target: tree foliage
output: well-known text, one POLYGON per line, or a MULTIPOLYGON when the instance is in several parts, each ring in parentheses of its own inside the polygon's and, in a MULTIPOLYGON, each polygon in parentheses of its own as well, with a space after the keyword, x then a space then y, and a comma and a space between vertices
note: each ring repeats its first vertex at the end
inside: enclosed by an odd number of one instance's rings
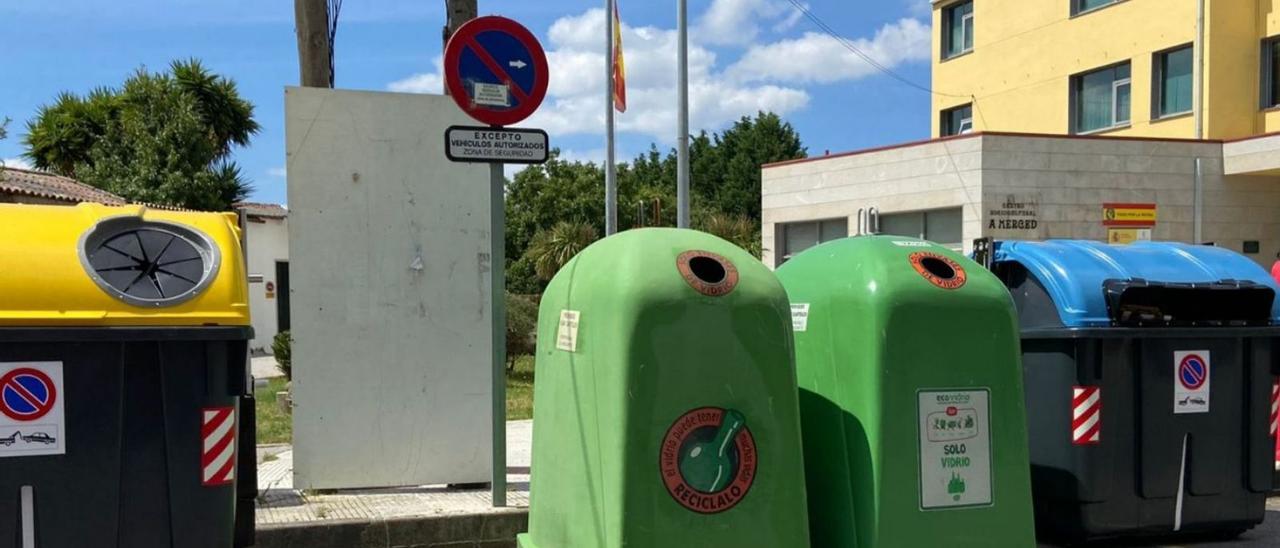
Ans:
POLYGON ((759 224, 744 215, 718 212, 705 215, 694 224, 695 228, 722 238, 740 247, 758 258, 761 254, 762 244, 759 224))
POLYGON ((225 210, 246 196, 251 188, 230 156, 234 147, 247 145, 260 128, 253 118, 253 106, 239 96, 235 83, 208 71, 198 60, 174 61, 168 73, 151 73, 142 68, 129 77, 119 89, 99 88, 83 96, 62 92, 52 104, 41 107, 35 119, 29 122, 25 154, 37 168, 55 172, 135 201, 203 210, 225 210))
POLYGON ((551 227, 537 233, 531 241, 525 254, 539 279, 549 281, 565 264, 599 237, 595 228, 591 225, 579 222, 560 221, 551 227))
POLYGON ((535 296, 506 293, 506 343, 507 371, 513 371, 516 359, 521 356, 534 354, 536 347, 536 336, 539 304, 535 296))
MULTIPOLYGON (((554 150, 550 162, 523 170, 508 183, 506 210, 507 277, 509 290, 522 293, 540 293, 549 277, 573 255, 564 256, 570 242, 582 242, 581 231, 576 239, 566 237, 589 226, 597 235, 604 234, 604 173, 602 167, 592 163, 566 161, 554 150)), ((806 151, 793 127, 775 114, 760 112, 754 118, 744 117, 720 134, 702 133, 690 138, 691 210, 695 227, 718 235, 758 255, 760 251, 760 166, 766 163, 805 157, 806 151)), ((630 162, 618 164, 618 225, 620 230, 649 226, 676 226, 676 157, 673 149, 664 154, 653 146, 630 162)))

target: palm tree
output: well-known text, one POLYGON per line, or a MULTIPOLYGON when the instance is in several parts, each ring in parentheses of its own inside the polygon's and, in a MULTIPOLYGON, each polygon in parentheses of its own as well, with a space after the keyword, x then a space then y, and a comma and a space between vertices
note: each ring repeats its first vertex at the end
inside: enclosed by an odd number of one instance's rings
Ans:
POLYGON ((567 263, 575 256, 598 238, 598 233, 594 227, 586 223, 561 221, 551 227, 538 232, 531 241, 525 256, 533 263, 536 275, 544 281, 548 281, 567 263))

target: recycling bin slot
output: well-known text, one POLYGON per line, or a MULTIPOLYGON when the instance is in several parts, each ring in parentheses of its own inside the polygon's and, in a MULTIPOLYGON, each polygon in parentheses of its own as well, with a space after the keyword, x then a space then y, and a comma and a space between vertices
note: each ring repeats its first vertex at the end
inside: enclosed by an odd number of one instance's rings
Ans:
POLYGON ((528 532, 517 537, 520 548, 600 548, 697 546, 703 548, 807 548, 809 537, 790 317, 786 293, 771 272, 752 255, 712 235, 688 230, 654 228, 625 231, 592 244, 567 263, 548 285, 540 304, 537 342, 532 476, 528 532))
POLYGON ((1110 314, 1118 326, 1203 326, 1212 327, 1269 325, 1275 294, 1271 288, 1246 281, 1225 281, 1209 283, 1162 283, 1143 280, 1126 280, 1115 279, 1102 282, 1110 314))
POLYGON ((812 547, 850 548, 1034 546, 1034 537, 1023 392, 1014 312, 1005 286, 985 268, 949 249, 930 242, 891 236, 865 236, 831 241, 797 254, 776 270, 791 300, 810 517, 812 547))
POLYGON ((691 272, 701 281, 708 284, 717 284, 722 282, 725 278, 726 270, 723 264, 719 261, 713 258, 705 256, 698 256, 693 258, 689 261, 691 272))
POLYGON ((234 215, 150 210, 141 206, 117 207, 84 204, 74 207, 0 204, 9 236, 0 239, 0 263, 23 264, 24 269, 0 269, 0 399, 0 517, 0 548, 239 548, 253 543, 253 428, 248 367, 249 318, 243 257, 234 215))
POLYGON ((1033 491, 1038 533, 1071 541, 1188 533, 1238 534, 1262 522, 1271 481, 1275 436, 1269 425, 1280 338, 1280 308, 1275 301, 1276 284, 1262 268, 1248 258, 1221 248, 1162 242, 1115 246, 1085 241, 1052 240, 1045 242, 996 241, 992 269, 1008 288, 1019 313, 1033 491))

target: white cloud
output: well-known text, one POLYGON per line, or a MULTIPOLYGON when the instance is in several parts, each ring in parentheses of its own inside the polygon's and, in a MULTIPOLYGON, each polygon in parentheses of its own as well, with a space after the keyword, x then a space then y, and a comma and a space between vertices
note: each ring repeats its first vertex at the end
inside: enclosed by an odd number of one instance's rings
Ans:
POLYGON ((760 33, 760 22, 774 20, 789 12, 798 11, 785 2, 773 0, 713 0, 710 6, 697 23, 696 35, 706 43, 721 45, 739 45, 752 43, 760 33))
POLYGON ((421 73, 390 83, 387 87, 389 91, 397 92, 439 94, 443 94, 442 56, 436 56, 433 62, 435 70, 431 73, 421 73))
MULTIPOLYGON (((562 149, 560 155, 561 159, 572 162, 583 162, 599 164, 603 164, 606 156, 606 150, 602 147, 588 150, 562 149)), ((615 158, 623 157, 618 150, 615 150, 615 158)))
MULTIPOLYGON (((761 34, 760 25, 771 25, 780 32, 798 23, 799 12, 782 0, 715 0, 698 22, 699 27, 723 32, 692 32, 689 53, 690 130, 717 130, 736 119, 763 110, 785 115, 807 107, 811 98, 804 85, 852 80, 872 74, 875 69, 826 35, 813 33, 748 48, 736 62, 723 66, 709 45, 723 43, 728 35, 761 34)), ((605 104, 604 11, 598 8, 554 21, 546 36, 551 77, 547 97, 537 113, 520 125, 543 128, 554 137, 575 134, 599 135, 604 133, 605 104)), ((632 27, 623 22, 628 111, 616 115, 617 130, 650 137, 665 146, 674 143, 676 136, 676 62, 677 36, 674 30, 650 26, 632 27)), ((883 26, 873 37, 852 40, 858 47, 885 66, 928 59, 930 35, 927 24, 910 18, 883 26)), ((387 86, 392 91, 439 93, 442 87, 441 59, 434 59, 434 71, 414 75, 387 86)))
MULTIPOLYGON (((552 72, 547 102, 527 123, 531 126, 544 128, 553 134, 587 133, 603 134, 605 113, 603 36, 605 20, 603 10, 593 9, 579 15, 560 19, 551 26, 549 61, 552 72)), ((623 23, 623 35, 628 111, 615 116, 618 131, 643 134, 667 144, 676 139, 676 62, 677 35, 674 30, 648 26, 632 27, 623 23)), ((809 96, 804 90, 775 86, 740 86, 729 84, 716 69, 717 54, 698 43, 691 43, 689 48, 690 128, 714 130, 744 115, 763 110, 786 114, 808 105, 809 96)))
POLYGON ((266 172, 269 177, 276 178, 287 178, 287 169, 284 165, 279 167, 275 167, 269 168, 266 172))
MULTIPOLYGON (((801 37, 750 48, 726 73, 735 81, 750 82, 827 83, 864 77, 878 71, 872 65, 827 34, 808 32, 801 37)), ((859 50, 881 65, 890 68, 903 62, 929 60, 931 36, 929 26, 916 19, 902 19, 896 22, 882 26, 872 39, 861 38, 849 41, 859 50)))
POLYGON ((12 158, 0 159, 0 164, 4 167, 19 169, 33 169, 33 167, 26 159, 19 157, 12 158))
MULTIPOLYGON (((804 16, 803 12, 793 7, 785 18, 774 25, 773 30, 777 33, 781 33, 789 30, 795 27, 804 16)), ((810 8, 809 3, 802 3, 802 5, 806 10, 810 8)))

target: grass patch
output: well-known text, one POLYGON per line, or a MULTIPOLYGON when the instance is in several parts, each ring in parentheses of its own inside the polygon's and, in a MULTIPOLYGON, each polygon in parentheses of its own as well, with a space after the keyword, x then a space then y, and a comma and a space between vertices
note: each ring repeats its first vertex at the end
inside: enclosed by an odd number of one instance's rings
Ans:
POLYGON ((516 359, 514 371, 508 371, 506 384, 507 420, 513 420, 531 419, 533 410, 534 360, 534 356, 524 355, 516 359))
MULTIPOLYGON (((292 443, 292 416, 283 412, 276 402, 276 394, 285 390, 286 380, 282 378, 270 379, 267 386, 255 390, 257 427, 257 443, 262 444, 292 443)), ((507 420, 532 419, 533 406, 534 357, 526 355, 517 358, 514 371, 507 372, 507 420)))
POLYGON ((257 430, 257 444, 292 443, 292 420, 290 415, 283 412, 276 400, 276 394, 285 390, 286 380, 282 377, 270 379, 266 387, 255 389, 257 430))

